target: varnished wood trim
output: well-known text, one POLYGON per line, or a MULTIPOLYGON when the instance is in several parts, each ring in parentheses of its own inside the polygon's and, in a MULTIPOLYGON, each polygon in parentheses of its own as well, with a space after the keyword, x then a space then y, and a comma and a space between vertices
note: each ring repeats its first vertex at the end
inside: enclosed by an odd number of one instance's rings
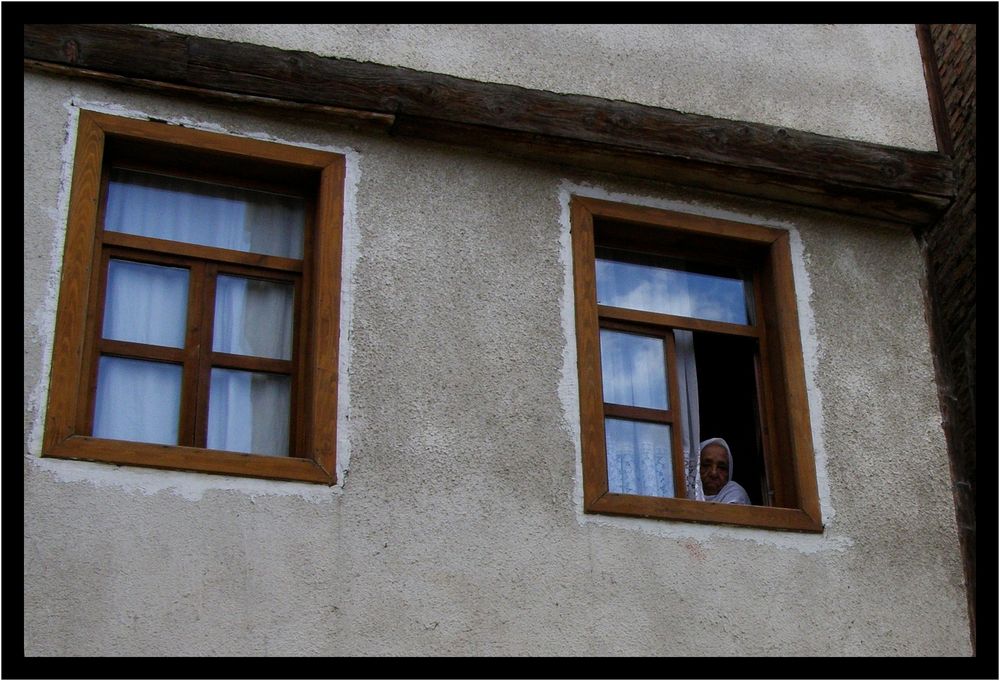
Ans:
POLYGON ((50 451, 50 456, 169 469, 225 474, 242 476, 332 484, 332 475, 312 460, 295 457, 279 457, 237 453, 193 447, 137 443, 80 436, 73 436, 55 444, 50 451))
POLYGON ((775 402, 772 396, 771 363, 767 358, 770 353, 771 343, 767 331, 764 289, 773 287, 769 279, 765 280, 760 270, 754 272, 753 281, 755 316, 758 321, 761 332, 758 342, 758 350, 754 358, 754 370, 758 411, 757 425, 760 436, 760 443, 767 485, 767 496, 765 500, 768 506, 778 506, 777 500, 781 496, 775 491, 782 486, 782 472, 784 468, 776 458, 780 452, 775 435, 775 429, 771 424, 777 413, 775 402))
MULTIPOLYGON (((306 335, 301 327, 306 323, 304 319, 302 298, 305 287, 299 278, 294 282, 293 299, 293 318, 291 348, 291 372, 292 380, 289 401, 290 416, 289 423, 289 452, 291 456, 308 456, 304 438, 305 433, 302 424, 305 420, 297 417, 305 406, 303 395, 304 352, 303 339, 306 335)), ((312 228, 310 223, 307 227, 307 234, 312 228)))
POLYGON ((198 442, 197 429, 199 423, 198 414, 202 407, 200 389, 201 359, 202 349, 208 334, 205 327, 204 308, 206 304, 206 295, 205 288, 207 284, 206 265, 203 261, 191 264, 190 270, 187 320, 187 326, 185 338, 183 378, 180 423, 178 434, 179 445, 194 445, 198 442))
POLYGON ((99 355, 109 355, 132 359, 181 364, 184 360, 185 354, 184 348, 178 348, 107 339, 101 339, 97 344, 99 355))
POLYGON ((823 532, 822 524, 805 511, 798 509, 715 503, 678 498, 636 496, 608 493, 586 507, 587 512, 657 518, 679 521, 734 525, 806 532, 823 532))
POLYGON ((675 419, 673 410, 665 410, 610 403, 604 402, 604 417, 644 421, 656 423, 668 424, 672 424, 675 419))
POLYGON ((92 119, 103 131, 119 138, 146 141, 154 140, 174 148, 186 148, 197 154, 211 152, 232 158, 234 162, 288 164, 292 166, 320 171, 330 162, 332 153, 250 138, 233 136, 170 124, 159 123, 93 112, 89 112, 92 119))
POLYGON ((795 453, 787 414, 793 405, 784 389, 786 372, 783 363, 784 355, 782 349, 784 341, 778 309, 780 304, 778 294, 780 277, 775 267, 773 253, 769 253, 758 273, 761 284, 760 293, 762 303, 759 307, 764 335, 761 340, 759 357, 762 370, 765 418, 770 436, 765 443, 765 459, 770 468, 770 480, 774 494, 774 505, 784 507, 797 505, 798 494, 793 473, 793 467, 789 459, 795 453))
POLYGON ((591 213, 602 218, 641 225, 645 228, 660 228, 764 245, 770 244, 783 234, 784 230, 765 226, 697 215, 638 205, 627 204, 610 200, 579 196, 573 198, 591 213))
MULTIPOLYGON (((311 316, 312 286, 306 286, 305 282, 315 282, 313 262, 314 258, 308 256, 314 252, 315 234, 318 227, 317 196, 307 198, 306 218, 303 251, 307 256, 303 262, 302 276, 295 280, 293 352, 294 378, 291 399, 292 418, 290 422, 290 451, 292 456, 313 457, 312 436, 310 429, 311 417, 309 413, 311 394, 311 380, 309 376, 309 359, 313 340, 311 336, 312 325, 311 316)), ((329 470, 333 470, 333 461, 326 461, 329 470)))
POLYGON ((198 323, 200 330, 197 340, 196 355, 197 359, 195 375, 196 379, 195 393, 196 397, 196 405, 193 446, 198 447, 206 447, 209 424, 209 416, 211 388, 212 350, 213 345, 215 316, 215 304, 218 264, 213 262, 203 262, 199 272, 202 278, 201 297, 198 306, 198 323))
MULTIPOLYGON (((94 239, 95 244, 94 252, 99 261, 92 269, 87 314, 86 336, 84 340, 83 368, 78 392, 80 396, 77 407, 75 433, 92 433, 99 376, 100 350, 100 340, 103 335, 103 322, 109 270, 110 254, 100 250, 99 230, 94 239)), ((106 172, 102 180, 102 186, 106 186, 106 172)), ((103 203, 99 211, 99 217, 103 209, 103 203)))
POLYGON ((76 432, 76 421, 81 395, 81 385, 86 376, 83 364, 87 322, 95 245, 94 240, 103 163, 104 133, 88 112, 80 112, 69 206, 69 222, 65 241, 53 346, 53 359, 50 372, 43 450, 47 451, 76 432))
POLYGON ((259 268, 272 269, 277 271, 298 272, 302 271, 302 260, 236 251, 189 243, 136 235, 120 232, 106 231, 102 234, 104 243, 110 246, 160 253, 167 255, 175 255, 259 268))
POLYGON ((596 280, 594 258, 593 214, 578 197, 573 197, 570 203, 575 304, 577 357, 579 375, 581 446, 583 457, 584 500, 588 505, 607 493, 608 486, 600 353, 598 326, 599 321, 596 302, 596 280))
POLYGON ((793 464, 796 492, 799 507, 818 522, 821 516, 819 504, 808 401, 793 275, 789 238, 787 234, 773 244, 771 264, 775 279, 774 286, 778 327, 775 331, 781 339, 779 360, 783 369, 784 383, 780 387, 785 396, 787 406, 782 415, 787 415, 789 433, 793 450, 790 457, 793 464))
POLYGON ((754 326, 704 320, 653 312, 602 305, 598 305, 598 313, 602 318, 646 324, 662 328, 673 328, 685 330, 700 331, 751 337, 756 337, 760 334, 754 326))
POLYGON ((293 371, 293 364, 291 360, 286 360, 264 357, 250 356, 218 352, 213 352, 209 354, 212 368, 218 368, 291 375, 293 371))
POLYGON ((309 380, 309 409, 306 415, 310 435, 309 448, 310 456, 326 470, 333 472, 337 439, 337 412, 339 381, 339 365, 341 270, 343 210, 343 189, 346 169, 343 158, 339 157, 323 167, 316 215, 317 227, 314 231, 314 243, 311 261, 313 280, 318 283, 311 291, 309 315, 313 342, 310 350, 306 372, 309 380))
POLYGON ((686 495, 684 455, 680 419, 681 409, 679 387, 677 371, 676 344, 674 334, 670 331, 666 331, 664 338, 666 365, 666 371, 671 418, 671 455, 673 463, 674 489, 675 496, 684 498, 686 495), (673 418, 674 413, 677 417, 673 418))

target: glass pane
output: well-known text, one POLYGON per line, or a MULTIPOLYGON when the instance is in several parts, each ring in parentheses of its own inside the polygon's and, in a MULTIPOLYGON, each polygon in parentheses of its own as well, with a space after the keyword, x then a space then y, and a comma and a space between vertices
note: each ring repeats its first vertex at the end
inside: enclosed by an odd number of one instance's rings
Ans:
POLYGON ((236 354, 283 359, 291 359, 294 285, 220 274, 217 278, 213 338, 213 351, 236 354))
POLYGON ((100 356, 93 432, 95 437, 172 445, 178 444, 178 432, 182 370, 180 365, 107 356, 100 356))
POLYGON ((630 333, 601 329, 600 333, 604 402, 658 409, 668 409, 667 385, 665 367, 664 345, 662 339, 630 333))
POLYGON ((748 324, 747 299, 743 280, 661 267, 601 259, 596 259, 597 297, 599 304, 715 321, 748 324))
POLYGON ((608 480, 610 493, 665 497, 674 497, 674 487, 671 451, 671 429, 669 425, 626 420, 606 417, 605 422, 608 480))
POLYGON ((186 269, 111 259, 109 266, 103 326, 103 338, 172 347, 183 347, 185 339, 189 274, 186 269))
POLYGON ((111 172, 104 228, 113 231, 229 249, 293 258, 302 258, 305 212, 304 201, 299 198, 115 168, 111 172))
POLYGON ((211 369, 207 447, 214 449, 268 455, 288 455, 290 400, 290 378, 286 376, 246 371, 222 369, 211 369))

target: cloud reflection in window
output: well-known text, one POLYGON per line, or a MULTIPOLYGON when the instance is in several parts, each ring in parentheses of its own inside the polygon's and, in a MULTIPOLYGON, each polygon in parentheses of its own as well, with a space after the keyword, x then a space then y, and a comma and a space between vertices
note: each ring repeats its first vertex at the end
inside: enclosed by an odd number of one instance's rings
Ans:
POLYGON ((716 321, 748 325, 747 306, 743 280, 738 279, 645 265, 602 259, 596 259, 597 303, 604 305, 716 321))
POLYGON ((635 334, 602 329, 600 334, 604 402, 657 409, 668 409, 664 348, 662 339, 635 334))

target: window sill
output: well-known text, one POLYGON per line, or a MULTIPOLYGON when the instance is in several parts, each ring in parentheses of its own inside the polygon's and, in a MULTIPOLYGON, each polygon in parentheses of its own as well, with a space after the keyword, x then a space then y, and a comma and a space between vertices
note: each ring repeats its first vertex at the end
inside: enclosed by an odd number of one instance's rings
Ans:
POLYGON ((310 459, 298 457, 280 457, 246 454, 190 447, 128 442, 83 436, 71 436, 44 450, 42 456, 47 457, 94 461, 126 465, 134 465, 167 469, 324 484, 331 485, 335 483, 335 475, 310 459))
POLYGON ((819 517, 814 517, 802 509, 728 504, 673 498, 652 497, 607 493, 585 504, 586 513, 622 515, 705 523, 735 525, 780 530, 821 533, 824 527, 819 517))

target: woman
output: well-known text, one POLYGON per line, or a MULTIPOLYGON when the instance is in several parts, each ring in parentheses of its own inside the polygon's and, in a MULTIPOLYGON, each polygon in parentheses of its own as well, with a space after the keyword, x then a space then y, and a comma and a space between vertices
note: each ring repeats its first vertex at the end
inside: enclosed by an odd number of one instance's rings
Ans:
POLYGON ((700 443, 700 476, 706 501, 713 501, 719 503, 750 504, 749 496, 743 487, 731 479, 733 471, 733 458, 728 445, 723 438, 711 438, 700 443))

